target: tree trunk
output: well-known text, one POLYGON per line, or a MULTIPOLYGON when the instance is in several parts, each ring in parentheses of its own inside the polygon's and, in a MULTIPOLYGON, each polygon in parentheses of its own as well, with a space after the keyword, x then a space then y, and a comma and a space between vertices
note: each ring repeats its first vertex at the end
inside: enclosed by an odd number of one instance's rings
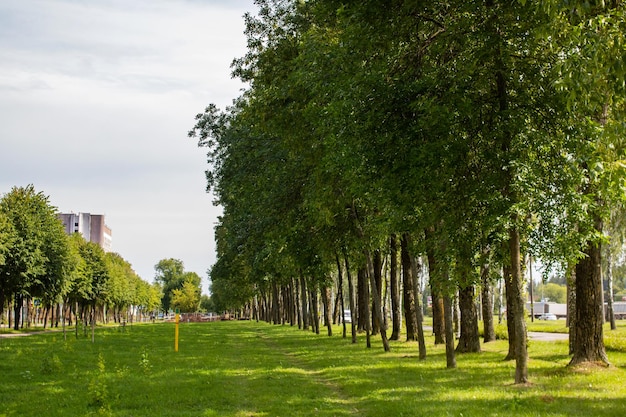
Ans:
POLYGON ((309 302, 308 301, 306 281, 304 276, 301 271, 300 276, 301 304, 302 326, 302 330, 309 330, 309 319, 308 306, 309 302))
POLYGON ((528 383, 528 371, 527 364, 528 360, 527 349, 527 338, 524 309, 523 288, 523 280, 521 270, 520 237, 517 227, 512 227, 509 231, 509 243, 511 266, 511 287, 512 293, 510 297, 512 304, 507 306, 507 311, 512 310, 513 314, 515 341, 515 357, 516 361, 515 384, 528 383))
POLYGON ((567 290, 567 317, 566 324, 569 329, 569 353, 571 356, 574 352, 574 348, 576 340, 576 283, 575 285, 576 277, 576 267, 569 267, 568 270, 566 292, 567 290))
POLYGON ((321 289, 322 293, 322 299, 324 307, 324 318, 325 324, 327 328, 328 336, 332 336, 332 327, 331 306, 332 302, 331 301, 331 290, 329 286, 325 286, 321 289))
MULTIPOLYGON (((374 312, 373 316, 378 324, 381 337, 384 349, 386 352, 390 351, 390 347, 385 327, 384 326, 382 303, 381 296, 382 292, 376 281, 376 269, 378 265, 375 264, 369 251, 366 251, 366 256, 370 279, 370 288, 372 301, 374 312)), ((382 267, 382 262, 380 262, 380 263, 382 267)))
MULTIPOLYGON (((419 291, 416 291, 415 304, 416 315, 417 329, 417 335, 419 354, 419 359, 421 360, 425 359, 427 354, 426 349, 423 325, 424 320, 423 319, 422 309, 420 303, 419 291)), ((412 269, 415 276, 421 276, 421 271, 423 271, 423 267, 421 265, 418 269, 417 264, 419 258, 411 257, 412 265, 411 269, 412 269)), ((414 286, 416 289, 420 289, 419 283, 419 279, 414 279, 414 286)))
POLYGON ((454 344, 455 342, 452 319, 453 312, 452 311, 452 297, 448 295, 443 297, 443 301, 444 309, 443 307, 444 317, 446 354, 447 368, 456 368, 456 361, 454 344))
POLYGON ((344 312, 345 310, 343 292, 343 276, 340 259, 339 260, 339 255, 336 254, 336 262, 338 273, 338 286, 337 299, 339 306, 340 311, 338 315, 340 322, 342 326, 342 337, 345 338, 347 337, 347 327, 345 321, 345 317, 344 312))
POLYGON ((453 302, 453 324, 454 332, 457 338, 460 337, 460 320, 459 301, 458 292, 457 290, 452 298, 453 302))
POLYGON ((515 343, 516 337, 513 317, 514 317, 513 309, 509 307, 513 304, 513 300, 510 299, 515 291, 510 287, 512 286, 511 273, 511 268, 507 265, 503 267, 503 279, 505 284, 506 312, 506 320, 508 340, 508 352, 505 360, 515 360, 515 343))
POLYGON ((95 343, 95 333, 96 313, 96 308, 95 301, 94 303, 91 310, 91 335, 92 343, 95 343))
POLYGON ((481 351, 480 346, 480 338, 478 330, 478 321, 476 305, 474 301, 475 289, 473 285, 468 285, 464 288, 461 288, 459 292, 459 300, 461 321, 459 342, 456 349, 456 353, 477 353, 481 351))
POLYGON ((311 307, 312 319, 311 317, 312 325, 312 329, 315 334, 320 334, 320 327, 319 306, 318 293, 317 288, 312 288, 310 297, 311 301, 311 307))
POLYGON ((344 259, 346 271, 346 274, 348 282, 349 300, 351 316, 351 330, 352 342, 353 344, 357 343, 357 332, 356 319, 355 314, 357 313, 356 302, 356 298, 355 298, 353 281, 350 268, 348 257, 346 252, 344 248, 344 259))
MULTIPOLYGON (((48 320, 48 316, 50 312, 51 308, 50 306, 46 306, 42 309, 44 310, 43 325, 43 329, 45 329, 47 325, 48 320)), ((51 326, 52 328, 52 325, 51 326)))
POLYGON ((381 328, 384 327, 384 320, 382 302, 382 256, 380 250, 375 250, 373 257, 373 267, 371 271, 374 277, 375 288, 377 289, 380 304, 381 315, 378 314, 378 309, 375 305, 375 301, 373 297, 374 292, 372 291, 372 301, 371 299, 372 307, 372 336, 378 335, 381 331, 381 328))
POLYGON ((294 308, 297 322, 299 330, 300 329, 302 329, 302 320, 301 307, 302 305, 300 301, 300 294, 299 281, 296 277, 292 278, 294 285, 294 308))
POLYGON ((332 324, 340 324, 341 317, 342 311, 340 312, 342 309, 341 303, 342 303, 341 297, 342 291, 339 281, 343 281, 342 280, 340 268, 338 271, 337 282, 336 281, 337 287, 336 296, 333 301, 332 318, 332 324))
POLYGON ((496 340, 494 325, 493 310, 493 294, 491 281, 489 275, 489 263, 485 260, 481 266, 482 298, 482 306, 484 343, 490 342, 496 340))
POLYGON ((297 299, 297 288, 294 279, 292 275, 289 282, 290 300, 290 325, 295 326, 297 322, 297 312, 298 308, 297 299))
POLYGON ((389 340, 399 340, 402 324, 402 318, 399 280, 398 267, 397 238, 395 234, 392 234, 390 240, 390 280, 391 302, 392 324, 392 333, 389 340))
POLYGON ((416 305, 416 292, 414 288, 413 270, 409 250, 410 236, 408 233, 404 233, 401 238, 401 256, 402 272, 403 290, 404 312, 407 332, 406 341, 414 341, 418 339, 418 329, 416 305))
POLYGON ((21 317, 23 301, 23 296, 19 294, 15 294, 14 299, 14 330, 19 330, 21 321, 21 317))
POLYGON ((357 294, 358 322, 358 331, 365 331, 367 326, 369 327, 368 323, 370 323, 369 310, 369 294, 367 280, 367 272, 366 268, 360 268, 357 272, 357 294))
POLYGON ((271 319, 274 325, 281 324, 280 303, 280 299, 278 286, 276 282, 272 280, 271 286, 272 290, 271 311, 271 319))
MULTIPOLYGON (((603 341, 603 306, 601 264, 601 243, 588 241, 584 252, 585 256, 576 263, 576 279, 575 283, 576 293, 576 321, 575 325, 576 339, 574 345, 573 356, 569 365, 574 365, 586 362, 598 362, 609 365, 603 341)), ((595 220, 595 231, 602 233, 602 220, 596 215, 595 220)))
MULTIPOLYGON (((370 296, 369 285, 366 279, 368 274, 367 269, 360 268, 359 275, 362 275, 364 277, 362 287, 363 297, 367 302, 362 303, 363 315, 363 322, 364 328, 366 335, 366 347, 371 349, 371 333, 370 306, 369 302, 370 296)), ((361 307, 360 305, 359 311, 361 311, 361 307)), ((358 318, 361 319, 361 317, 358 318)))
POLYGON ((616 330, 616 326, 614 310, 613 301, 613 288, 612 259, 612 255, 611 244, 607 243, 606 253, 607 265, 607 309, 608 321, 610 322, 610 326, 611 330, 616 330))

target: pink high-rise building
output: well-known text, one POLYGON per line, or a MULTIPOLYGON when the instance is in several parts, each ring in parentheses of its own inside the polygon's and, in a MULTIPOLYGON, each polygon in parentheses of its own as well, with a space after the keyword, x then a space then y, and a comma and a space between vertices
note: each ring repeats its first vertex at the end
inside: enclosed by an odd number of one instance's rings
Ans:
POLYGON ((64 224, 65 232, 69 235, 75 233, 79 233, 83 236, 85 240, 99 244, 106 253, 112 251, 112 230, 105 224, 104 215, 100 215, 87 213, 60 213, 58 216, 64 224))

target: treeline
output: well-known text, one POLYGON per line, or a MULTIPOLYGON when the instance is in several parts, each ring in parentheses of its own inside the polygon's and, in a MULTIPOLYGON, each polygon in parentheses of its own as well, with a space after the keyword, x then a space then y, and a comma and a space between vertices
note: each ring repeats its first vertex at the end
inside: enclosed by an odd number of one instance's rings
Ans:
POLYGON ((78 324, 94 328, 96 321, 106 322, 132 320, 159 310, 161 303, 161 287, 143 281, 133 270, 130 264, 117 253, 106 253, 97 243, 88 242, 78 233, 67 236, 55 207, 51 206, 47 197, 30 185, 25 187, 15 187, 0 198, 0 319, 16 329, 28 325, 35 319, 42 319, 44 325, 57 326, 61 324, 75 325, 78 332, 78 324))
MULTIPOLYGON (((403 273, 404 306, 416 304, 414 259, 425 258, 433 300, 434 329, 440 341, 447 341, 448 366, 455 366, 451 299, 458 290, 461 310, 461 345, 475 351, 478 328, 474 298, 479 289, 488 295, 494 274, 504 276, 511 356, 516 360, 515 382, 524 383, 528 380, 523 265, 527 255, 560 269, 568 276, 575 309, 570 318, 572 364, 587 361, 608 362, 602 338, 601 242, 620 245, 625 159, 624 125, 626 64, 624 3, 620 1, 411 1, 257 0, 258 15, 246 14, 247 54, 233 62, 233 74, 250 86, 225 111, 210 105, 189 134, 208 150, 208 186, 224 210, 216 229, 218 259, 211 271, 213 301, 221 308, 239 309, 259 299, 276 323, 300 316, 305 329, 318 294, 326 300, 334 276, 349 280, 349 307, 355 315, 357 291, 372 301, 358 305, 367 327, 383 322, 380 278, 383 259, 389 259, 392 287, 396 274, 403 273)), ((385 327, 379 330, 385 349, 389 349, 385 327)), ((398 283, 391 290, 397 312, 398 283)), ((397 316, 394 312, 393 337, 397 337, 397 316)))

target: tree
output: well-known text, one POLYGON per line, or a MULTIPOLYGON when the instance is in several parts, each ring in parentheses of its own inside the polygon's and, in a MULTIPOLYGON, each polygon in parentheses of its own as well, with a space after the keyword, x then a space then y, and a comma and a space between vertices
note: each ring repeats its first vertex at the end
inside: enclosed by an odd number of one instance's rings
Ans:
POLYGON ((206 312, 213 312, 213 313, 217 311, 211 297, 208 296, 203 294, 200 299, 200 310, 206 312))
POLYGON ((80 255, 84 261, 84 269, 83 269, 85 288, 85 298, 82 300, 83 304, 83 322, 91 324, 91 334, 92 342, 95 342, 95 329, 97 318, 97 306, 103 307, 108 295, 109 288, 108 283, 110 275, 104 250, 96 242, 88 242, 83 239, 79 245, 79 251, 80 255), (88 311, 84 310, 86 306, 90 307, 88 311))
POLYGON ((172 293, 174 289, 181 289, 184 282, 184 267, 183 262, 177 259, 170 258, 161 260, 154 267, 156 272, 155 279, 156 282, 162 285, 163 294, 162 295, 162 307, 163 311, 168 312, 171 308, 172 293))
POLYGON ((6 287, 8 287, 8 278, 6 274, 2 273, 3 269, 2 269, 5 264, 16 239, 15 232, 11 223, 6 215, 0 210, 0 317, 2 317, 6 299, 10 295, 6 293, 6 287))
POLYGON ((200 306, 201 290, 192 280, 185 280, 183 283, 182 288, 172 290, 172 297, 171 304, 173 308, 177 308, 181 312, 197 312, 200 306))
POLYGON ((0 200, 0 212, 4 217, 6 242, 11 244, 10 249, 4 257, 4 261, 0 268, 0 299, 5 300, 12 295, 14 301, 15 317, 14 328, 19 329, 23 301, 34 296, 42 297, 47 300, 54 300, 64 291, 64 281, 67 275, 66 263, 69 248, 61 223, 56 216, 56 209, 50 205, 48 198, 41 192, 36 192, 32 184, 25 187, 15 187, 0 200), (8 234, 13 229, 13 238, 8 234))
POLYGON ((547 299, 551 302, 558 303, 566 303, 567 291, 565 286, 549 282, 544 284, 543 283, 538 285, 534 293, 538 295, 540 294, 543 298, 547 299))
POLYGON ((575 262, 575 280, 576 298, 572 365, 587 362, 608 362, 603 340, 603 320, 601 262, 601 244, 604 225, 609 219, 611 208, 615 201, 624 198, 624 148, 618 145, 624 133, 623 119, 626 90, 623 80, 626 75, 626 68, 623 64, 623 45, 626 40, 623 28, 626 24, 624 4, 620 1, 578 1, 568 2, 548 1, 543 6, 552 17, 554 41, 559 50, 560 56, 558 63, 560 89, 567 94, 567 107, 571 118, 576 121, 576 129, 568 133, 577 139, 572 153, 578 181, 572 187, 578 197, 568 208, 568 220, 572 231, 574 243, 566 262, 575 262))
POLYGON ((161 303, 162 309, 166 312, 173 308, 181 308, 181 306, 174 304, 174 293, 178 294, 178 304, 182 302, 187 311, 196 311, 200 302, 201 286, 201 278, 197 273, 184 270, 184 265, 182 261, 177 259, 170 258, 159 261, 155 266, 156 275, 155 276, 155 281, 162 286, 162 296, 161 303), (197 294, 197 299, 193 298, 191 288, 196 288, 197 294), (196 303, 192 309, 192 301, 196 303))
POLYGON ((107 265, 109 273, 109 278, 107 282, 107 291, 106 289, 107 298, 106 302, 114 309, 115 321, 117 322, 121 320, 121 316, 122 310, 129 306, 133 301, 134 296, 136 296, 136 279, 138 279, 130 264, 117 253, 109 252, 106 256, 107 265))

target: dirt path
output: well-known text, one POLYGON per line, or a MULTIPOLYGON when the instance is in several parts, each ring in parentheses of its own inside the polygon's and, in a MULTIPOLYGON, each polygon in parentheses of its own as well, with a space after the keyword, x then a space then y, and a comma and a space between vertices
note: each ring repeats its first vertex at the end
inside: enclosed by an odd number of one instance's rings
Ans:
POLYGON ((569 340, 569 334, 565 333, 556 333, 534 332, 528 332, 528 337, 533 340, 544 341, 552 341, 569 340))

